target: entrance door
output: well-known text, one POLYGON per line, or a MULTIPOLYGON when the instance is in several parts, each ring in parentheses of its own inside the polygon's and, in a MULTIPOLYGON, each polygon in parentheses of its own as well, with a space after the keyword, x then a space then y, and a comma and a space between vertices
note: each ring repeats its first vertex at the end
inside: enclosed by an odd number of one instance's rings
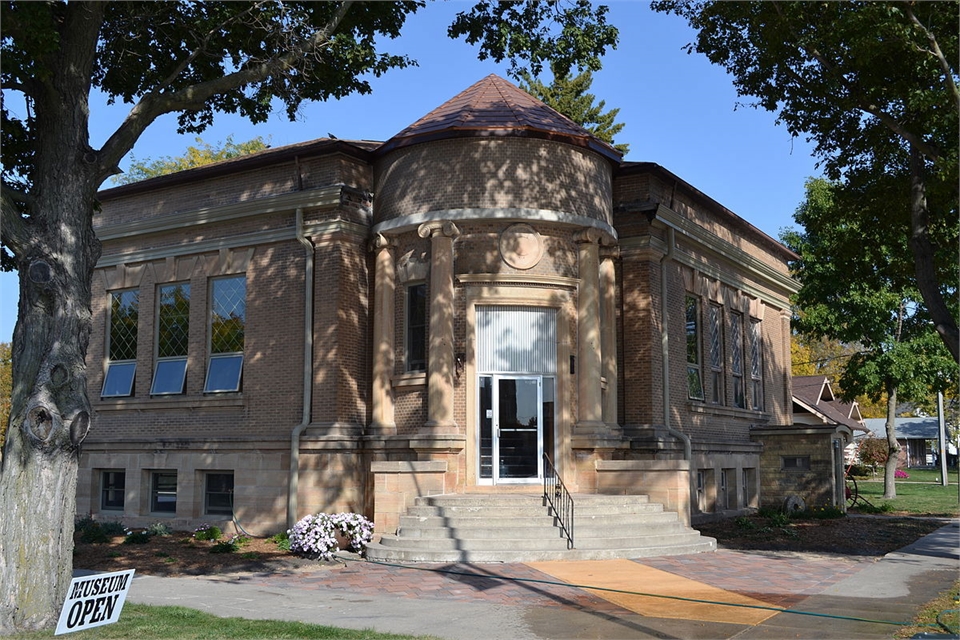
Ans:
POLYGON ((478 306, 476 310, 477 360, 477 431, 479 447, 476 451, 480 484, 535 483, 543 478, 543 451, 554 457, 554 435, 557 338, 556 340, 556 309, 518 306, 478 306))
POLYGON ((480 475, 482 480, 489 479, 495 484, 518 483, 539 481, 542 477, 544 442, 543 399, 543 378, 539 376, 520 376, 482 375, 480 379, 480 475))

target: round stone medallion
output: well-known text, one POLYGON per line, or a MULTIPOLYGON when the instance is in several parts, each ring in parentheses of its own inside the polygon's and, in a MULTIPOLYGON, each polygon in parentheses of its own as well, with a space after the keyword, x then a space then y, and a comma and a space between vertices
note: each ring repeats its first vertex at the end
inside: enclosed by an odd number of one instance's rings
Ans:
POLYGON ((540 234, 528 224, 521 223, 512 225, 502 232, 500 238, 500 251, 503 261, 511 267, 522 270, 530 269, 538 264, 543 254, 543 243, 540 234))

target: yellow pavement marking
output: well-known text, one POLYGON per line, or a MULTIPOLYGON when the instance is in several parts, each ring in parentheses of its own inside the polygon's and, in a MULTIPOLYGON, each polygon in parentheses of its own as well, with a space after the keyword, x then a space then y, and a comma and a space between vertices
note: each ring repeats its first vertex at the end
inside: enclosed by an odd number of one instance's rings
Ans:
MULTIPOLYGON (((601 560, 597 561, 554 561, 526 563, 531 567, 570 584, 585 585, 617 590, 735 604, 767 607, 772 606, 758 600, 626 560, 601 560)), ((682 619, 750 625, 755 625, 775 615, 776 611, 749 608, 741 606, 734 607, 606 591, 590 591, 595 595, 636 613, 650 617, 682 619)))

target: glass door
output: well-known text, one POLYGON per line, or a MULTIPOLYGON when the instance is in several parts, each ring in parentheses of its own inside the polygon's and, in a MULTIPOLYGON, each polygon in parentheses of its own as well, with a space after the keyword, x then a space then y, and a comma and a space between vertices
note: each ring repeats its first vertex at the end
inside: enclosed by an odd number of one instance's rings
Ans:
POLYGON ((542 378, 538 376, 480 376, 479 384, 480 400, 480 480, 489 479, 493 484, 538 481, 542 476, 543 430, 543 399, 542 378))

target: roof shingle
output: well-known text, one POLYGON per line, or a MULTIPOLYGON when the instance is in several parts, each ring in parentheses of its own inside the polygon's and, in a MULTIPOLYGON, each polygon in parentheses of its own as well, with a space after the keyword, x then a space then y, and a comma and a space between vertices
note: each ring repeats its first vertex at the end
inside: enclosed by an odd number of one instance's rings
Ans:
POLYGON ((459 137, 513 136, 552 139, 592 149, 618 164, 622 156, 615 148, 600 140, 576 123, 501 77, 491 74, 455 96, 398 133, 379 149, 380 153, 426 141, 459 137))

